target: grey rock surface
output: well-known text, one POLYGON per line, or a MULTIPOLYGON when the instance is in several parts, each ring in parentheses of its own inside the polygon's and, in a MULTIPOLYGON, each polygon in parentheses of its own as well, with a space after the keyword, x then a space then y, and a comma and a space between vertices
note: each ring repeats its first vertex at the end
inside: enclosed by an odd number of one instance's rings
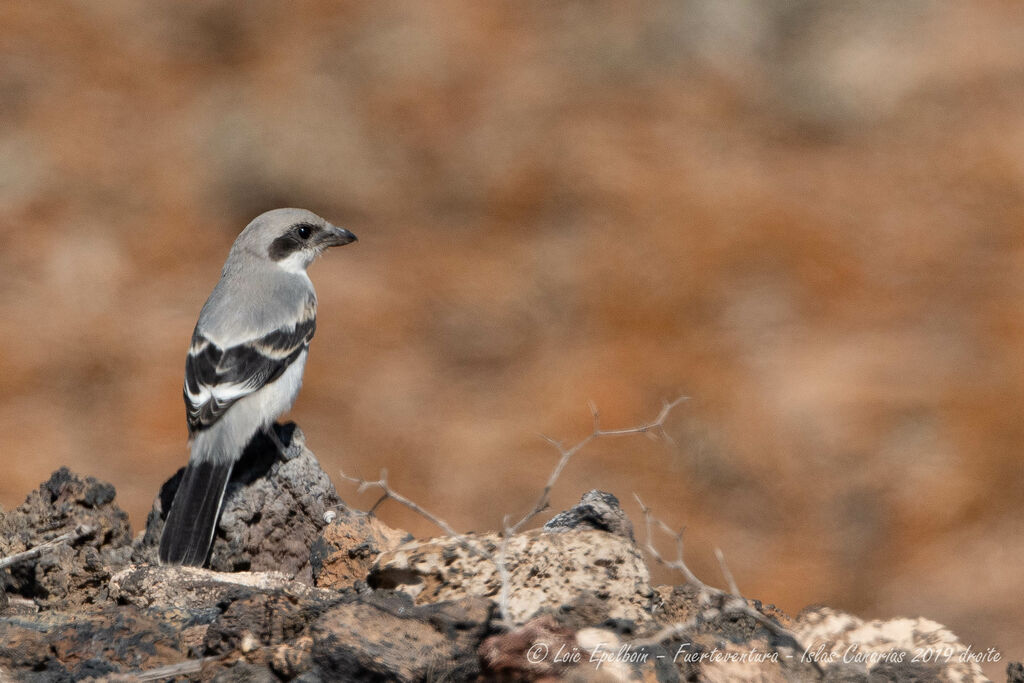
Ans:
MULTIPOLYGON (((314 455, 305 445, 304 435, 294 423, 275 425, 279 439, 287 447, 282 455, 270 439, 258 437, 250 444, 234 472, 226 492, 207 567, 221 572, 256 571, 277 571, 311 585, 313 581, 309 550, 325 525, 325 512, 342 504, 333 485, 314 455)), ((165 518, 180 478, 180 471, 162 487, 149 515, 145 534, 136 545, 134 556, 136 562, 156 562, 156 553, 165 518)))
MULTIPOLYGON (((413 541, 370 516, 339 508, 328 525, 322 514, 338 497, 297 432, 284 455, 259 449, 234 485, 212 558, 216 567, 279 565, 287 571, 230 571, 125 563, 132 551, 126 517, 114 504, 113 487, 60 469, 17 509, 0 516, 4 557, 59 538, 67 539, 20 557, 3 576, 9 604, 0 604, 0 681, 145 680, 168 679, 196 681, 499 680, 720 681, 747 680, 985 680, 978 665, 963 656, 971 651, 945 627, 923 618, 868 621, 825 607, 809 608, 794 619, 756 601, 740 601, 746 611, 728 611, 737 598, 696 585, 651 586, 647 567, 613 495, 594 491, 543 528, 514 535, 478 534, 413 541), (899 657, 932 646, 951 653, 948 661, 915 663, 899 657), (863 663, 842 661, 850 647, 870 656, 863 663), (802 653, 811 651, 820 661, 806 661, 802 653)), ((159 536, 162 495, 134 554, 152 552, 159 536)))
POLYGON ((632 523, 621 508, 619 501, 613 494, 594 489, 584 494, 578 504, 572 508, 558 514, 545 524, 544 530, 554 532, 582 529, 591 529, 609 532, 635 542, 632 523))
POLYGON ((192 567, 149 565, 131 565, 113 575, 109 581, 110 597, 121 603, 129 603, 143 608, 158 607, 162 609, 205 610, 216 609, 218 604, 230 595, 248 591, 275 592, 302 599, 328 599, 337 593, 332 591, 321 590, 295 580, 279 572, 236 572, 228 573, 192 567))
POLYGON ((114 486, 91 477, 80 477, 62 467, 27 497, 23 504, 0 517, 0 558, 26 551, 63 536, 71 537, 70 542, 60 544, 28 561, 21 562, 0 571, 0 582, 5 592, 32 599, 46 607, 67 607, 106 600, 106 583, 112 572, 127 563, 130 555, 130 528, 127 514, 116 505, 114 486))
POLYGON ((325 680, 394 680, 399 681, 448 680, 474 680, 482 673, 477 650, 488 629, 492 603, 485 599, 471 598, 418 607, 404 594, 388 591, 382 591, 355 602, 339 604, 323 614, 313 626, 312 657, 318 671, 325 680))

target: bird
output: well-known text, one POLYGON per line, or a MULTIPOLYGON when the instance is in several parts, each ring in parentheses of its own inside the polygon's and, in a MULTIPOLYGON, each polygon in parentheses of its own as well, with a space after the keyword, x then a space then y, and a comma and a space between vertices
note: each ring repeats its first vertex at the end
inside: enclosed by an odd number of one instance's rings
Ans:
POLYGON ((183 396, 186 408, 190 455, 168 513, 160 540, 158 556, 161 564, 203 566, 209 553, 228 481, 248 442, 262 432, 280 447, 272 426, 280 415, 290 410, 300 389, 309 346, 316 327, 317 297, 306 268, 328 248, 358 241, 354 234, 305 209, 283 208, 262 213, 244 228, 231 247, 220 278, 199 314, 186 358, 183 396))

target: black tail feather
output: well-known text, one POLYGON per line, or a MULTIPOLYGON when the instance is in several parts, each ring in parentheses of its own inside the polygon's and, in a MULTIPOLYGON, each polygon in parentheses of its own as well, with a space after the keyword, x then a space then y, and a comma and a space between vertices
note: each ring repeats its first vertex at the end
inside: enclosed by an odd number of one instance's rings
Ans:
POLYGON ((233 463, 188 463, 166 519, 159 547, 159 559, 162 564, 186 565, 199 567, 204 565, 211 546, 225 490, 233 468, 233 463))

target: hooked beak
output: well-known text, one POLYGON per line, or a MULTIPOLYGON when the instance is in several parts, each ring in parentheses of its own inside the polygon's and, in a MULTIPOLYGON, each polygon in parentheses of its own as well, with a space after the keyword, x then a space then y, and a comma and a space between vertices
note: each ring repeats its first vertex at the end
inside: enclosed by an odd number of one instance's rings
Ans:
POLYGON ((322 232, 320 243, 326 247, 341 246, 357 241, 356 235, 346 229, 331 225, 326 230, 322 232))

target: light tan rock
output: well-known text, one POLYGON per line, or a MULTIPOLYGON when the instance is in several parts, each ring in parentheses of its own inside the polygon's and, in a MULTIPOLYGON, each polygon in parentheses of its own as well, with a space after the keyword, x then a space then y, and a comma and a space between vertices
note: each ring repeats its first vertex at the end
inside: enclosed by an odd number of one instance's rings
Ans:
POLYGON ((365 580, 373 563, 381 552, 394 549, 412 540, 412 536, 406 532, 389 527, 374 516, 342 509, 336 512, 328 525, 323 529, 311 548, 311 563, 314 582, 319 587, 339 589, 348 587, 358 580, 365 580))
POLYGON ((638 548, 626 538, 602 531, 583 529, 552 533, 536 530, 512 536, 503 551, 501 538, 498 534, 466 535, 461 539, 447 537, 408 543, 392 551, 382 553, 374 564, 368 581, 373 587, 398 589, 411 595, 418 605, 470 596, 482 596, 501 602, 502 576, 497 563, 503 556, 508 580, 507 600, 508 618, 517 623, 524 622, 543 609, 553 610, 576 601, 582 594, 591 593, 608 603, 608 616, 644 622, 650 620, 649 607, 652 595, 649 573, 638 548))
POLYGON ((907 676, 913 675, 919 680, 966 681, 987 681, 977 660, 984 652, 973 652, 945 627, 926 618, 899 618, 886 621, 866 621, 852 615, 826 607, 814 607, 803 611, 795 620, 793 631, 805 649, 804 658, 812 659, 822 666, 851 668, 856 671, 880 673, 901 672, 907 676))
MULTIPOLYGON (((227 573, 192 567, 151 565, 132 565, 114 574, 109 583, 110 596, 115 600, 132 604, 142 608, 157 607, 192 609, 212 607, 227 593, 241 587, 262 591, 280 590, 289 595, 301 597, 313 597, 319 590, 278 572, 237 572, 227 573)), ((322 591, 323 595, 329 595, 328 591, 322 591)))

